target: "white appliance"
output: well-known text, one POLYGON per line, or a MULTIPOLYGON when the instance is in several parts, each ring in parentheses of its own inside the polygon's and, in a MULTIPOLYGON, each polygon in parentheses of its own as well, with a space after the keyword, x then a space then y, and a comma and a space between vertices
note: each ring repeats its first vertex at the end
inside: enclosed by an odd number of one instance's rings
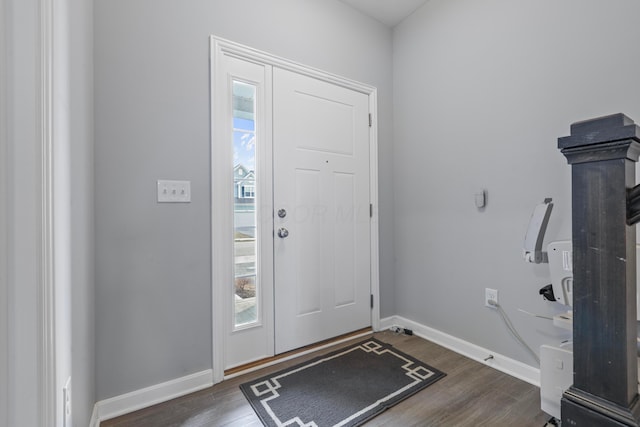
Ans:
MULTIPOLYGON (((552 290, 555 301, 567 307, 568 311, 553 317, 553 322, 555 326, 572 331, 573 315, 573 281, 572 240, 555 241, 548 244, 546 252, 542 251, 543 239, 553 206, 552 199, 548 198, 543 203, 536 206, 532 215, 524 241, 523 256, 525 261, 533 263, 549 263, 552 290)), ((541 410, 557 419, 561 419, 560 404, 563 393, 573 384, 573 344, 569 342, 560 346, 544 345, 540 346, 540 382, 541 410)), ((640 267, 640 245, 636 244, 636 265, 640 267)), ((637 268, 637 283, 640 284, 640 268, 637 268)), ((639 285, 636 297, 640 308, 639 285)), ((637 319, 640 323, 640 310, 637 310, 637 319)), ((640 337, 639 339, 639 355, 640 353, 640 337)))
POLYGON ((572 385, 573 381, 573 356, 572 345, 570 343, 565 347, 559 347, 547 345, 540 346, 540 386, 541 408, 544 412, 557 419, 561 419, 561 399, 564 391, 572 385))

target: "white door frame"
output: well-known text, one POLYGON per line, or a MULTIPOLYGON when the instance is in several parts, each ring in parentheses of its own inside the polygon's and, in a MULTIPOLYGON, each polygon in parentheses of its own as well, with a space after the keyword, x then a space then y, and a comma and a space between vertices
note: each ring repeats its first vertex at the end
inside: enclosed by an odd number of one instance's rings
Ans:
POLYGON ((4 317, 0 322, 0 349, 4 354, 0 358, 0 382, 4 388, 0 393, 0 422, 36 424, 40 426, 54 426, 58 415, 56 401, 61 399, 56 386, 56 350, 55 317, 53 187, 53 0, 17 0, 2 4, 0 19, 2 35, 0 86, 2 101, 0 108, 0 154, 2 174, 0 178, 0 234, 2 243, 0 249, 0 266, 4 267, 0 279, 0 311, 4 317), (34 336, 33 340, 16 340, 18 335, 34 336), (26 18, 19 22, 12 20, 17 12, 26 18))
POLYGON ((40 88, 40 130, 41 192, 40 196, 42 205, 40 221, 42 225, 39 236, 42 256, 37 266, 41 280, 39 289, 41 304, 39 339, 40 337, 39 361, 42 371, 39 379, 42 389, 41 414, 44 418, 42 426, 55 425, 61 419, 58 403, 62 403, 62 391, 57 382, 57 357, 59 350, 56 344, 56 293, 54 271, 55 260, 54 249, 54 172, 53 168, 54 158, 54 128, 53 119, 54 113, 53 102, 54 84, 53 80, 54 36, 54 9, 53 0, 40 0, 41 27, 40 32, 41 81, 40 88))
MULTIPOLYGON (((219 126, 227 126, 227 123, 222 123, 215 113, 214 101, 218 95, 215 93, 216 69, 217 58, 227 55, 253 62, 273 66, 291 71, 369 95, 369 110, 373 114, 370 130, 370 199, 373 206, 370 230, 371 238, 371 291, 374 302, 371 314, 372 330, 379 330, 380 324, 379 297, 379 251, 378 228, 378 159, 377 122, 376 118, 377 108, 377 88, 367 85, 294 62, 223 39, 211 36, 210 41, 210 83, 211 125, 211 148, 216 146, 215 136, 219 126)), ((212 260, 212 360, 214 384, 224 379, 224 343, 225 307, 224 288, 219 279, 220 271, 229 266, 220 265, 220 260, 214 256, 212 260)), ((215 199, 219 193, 213 182, 211 195, 212 205, 212 231, 215 226, 213 217, 226 211, 229 216, 232 208, 215 199)), ((212 166, 216 158, 213 148, 211 154, 212 166)), ((212 234, 212 247, 218 244, 212 234)), ((217 253, 214 248, 212 254, 217 253)))

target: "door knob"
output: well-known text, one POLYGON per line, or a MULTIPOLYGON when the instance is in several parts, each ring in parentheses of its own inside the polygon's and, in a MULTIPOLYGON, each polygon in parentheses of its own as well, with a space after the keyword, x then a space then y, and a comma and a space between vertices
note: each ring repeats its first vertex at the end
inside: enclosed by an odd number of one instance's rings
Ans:
POLYGON ((289 234, 289 232, 286 228, 282 227, 283 228, 279 228, 277 232, 278 236, 278 237, 282 238, 286 238, 289 234))
POLYGON ((277 213, 279 218, 285 218, 287 214, 286 210, 284 209, 279 209, 277 213))

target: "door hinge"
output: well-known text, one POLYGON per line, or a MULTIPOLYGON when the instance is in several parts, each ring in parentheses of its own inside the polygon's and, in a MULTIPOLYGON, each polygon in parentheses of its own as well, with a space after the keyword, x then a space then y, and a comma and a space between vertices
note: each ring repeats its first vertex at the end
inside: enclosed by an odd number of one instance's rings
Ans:
POLYGON ((372 115, 370 112, 369 115, 369 127, 372 127, 373 119, 372 120, 372 115))
POLYGON ((373 218, 373 204, 370 204, 370 218, 373 218))
POLYGON ((370 294, 370 306, 372 310, 374 307, 374 298, 373 294, 370 294))

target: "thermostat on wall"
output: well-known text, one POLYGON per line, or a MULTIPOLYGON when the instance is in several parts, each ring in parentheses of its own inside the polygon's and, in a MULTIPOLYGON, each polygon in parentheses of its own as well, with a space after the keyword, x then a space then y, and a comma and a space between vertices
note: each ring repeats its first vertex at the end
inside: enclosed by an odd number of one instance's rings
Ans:
POLYGON ((483 189, 479 191, 481 192, 476 193, 475 196, 475 204, 477 208, 484 208, 486 205, 486 191, 487 190, 483 189))

